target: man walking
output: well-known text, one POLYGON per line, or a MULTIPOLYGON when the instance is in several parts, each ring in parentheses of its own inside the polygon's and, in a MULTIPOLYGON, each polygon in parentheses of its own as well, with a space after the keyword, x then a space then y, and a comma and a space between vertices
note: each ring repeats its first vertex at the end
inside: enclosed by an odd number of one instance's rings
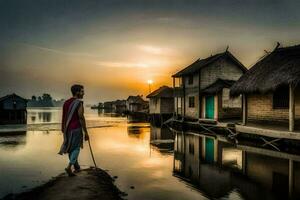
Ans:
POLYGON ((80 147, 83 148, 83 130, 85 134, 84 136, 85 140, 89 140, 89 136, 87 131, 86 124, 84 116, 84 111, 82 99, 84 95, 84 89, 82 85, 76 85, 71 86, 71 90, 73 97, 69 98, 71 99, 66 100, 63 106, 62 125, 61 129, 63 133, 63 143, 59 152, 62 156, 65 152, 69 154, 69 164, 65 170, 69 176, 75 176, 75 173, 80 171, 80 166, 78 162, 78 158, 80 150, 80 147), (74 173, 72 170, 72 165, 74 167, 74 173))

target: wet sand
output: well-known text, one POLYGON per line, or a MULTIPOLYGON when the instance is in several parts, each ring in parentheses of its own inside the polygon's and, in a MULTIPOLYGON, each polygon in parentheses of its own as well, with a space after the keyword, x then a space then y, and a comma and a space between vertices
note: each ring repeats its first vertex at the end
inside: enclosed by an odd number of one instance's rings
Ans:
POLYGON ((14 199, 19 200, 33 200, 31 199, 40 200, 77 200, 88 199, 86 200, 94 199, 117 200, 123 199, 122 197, 126 196, 126 194, 120 191, 114 184, 114 179, 107 173, 101 169, 89 168, 83 170, 73 177, 68 177, 66 173, 63 173, 52 179, 48 182, 29 191, 18 194, 10 194, 3 198, 3 200, 10 200, 14 199))

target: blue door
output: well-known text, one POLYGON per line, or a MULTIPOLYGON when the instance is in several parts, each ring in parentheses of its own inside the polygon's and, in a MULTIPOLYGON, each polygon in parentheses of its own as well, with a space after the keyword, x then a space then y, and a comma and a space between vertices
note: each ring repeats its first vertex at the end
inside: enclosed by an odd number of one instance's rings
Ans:
POLYGON ((214 140, 210 138, 205 138, 205 161, 209 163, 213 163, 214 161, 214 140))
POLYGON ((205 118, 208 119, 214 119, 214 96, 207 96, 205 100, 205 118))

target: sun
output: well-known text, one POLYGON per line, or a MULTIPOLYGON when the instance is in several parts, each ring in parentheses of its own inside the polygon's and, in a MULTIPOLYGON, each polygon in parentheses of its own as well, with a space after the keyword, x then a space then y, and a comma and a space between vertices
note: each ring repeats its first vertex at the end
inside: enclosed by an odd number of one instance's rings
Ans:
POLYGON ((148 85, 149 84, 152 84, 153 82, 153 80, 147 80, 148 85))

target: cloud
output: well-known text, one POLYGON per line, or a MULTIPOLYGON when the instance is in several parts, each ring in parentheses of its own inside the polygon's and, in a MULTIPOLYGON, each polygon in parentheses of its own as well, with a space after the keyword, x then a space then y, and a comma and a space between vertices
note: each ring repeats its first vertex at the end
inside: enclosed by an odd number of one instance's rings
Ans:
POLYGON ((92 54, 81 52, 71 52, 55 49, 41 46, 24 42, 22 42, 17 44, 22 45, 33 48, 40 50, 62 55, 78 57, 78 56, 83 57, 100 58, 100 56, 92 54))
POLYGON ((103 61, 98 61, 96 64, 96 65, 105 67, 120 68, 146 68, 150 66, 144 63, 137 63, 123 62, 119 62, 103 61))
POLYGON ((169 48, 161 47, 150 45, 137 45, 137 48, 142 51, 150 54, 159 55, 173 55, 175 53, 174 50, 173 50, 169 48))

